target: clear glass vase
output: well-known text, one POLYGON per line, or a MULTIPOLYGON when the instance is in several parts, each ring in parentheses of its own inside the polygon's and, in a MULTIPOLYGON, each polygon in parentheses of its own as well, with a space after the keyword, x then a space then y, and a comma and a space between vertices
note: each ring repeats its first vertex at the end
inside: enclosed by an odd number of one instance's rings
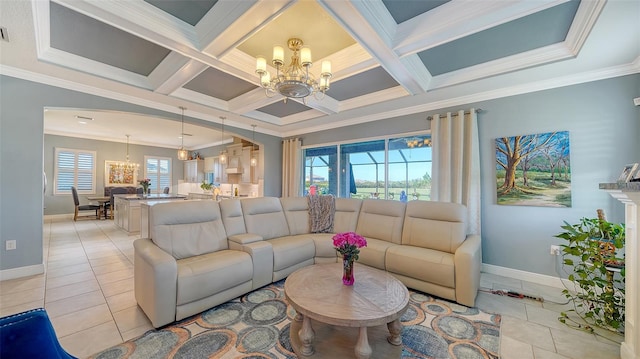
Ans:
POLYGON ((354 262, 353 258, 350 256, 346 255, 344 256, 343 257, 343 274, 342 281, 344 285, 351 286, 354 284, 354 280, 355 280, 353 272, 354 262))

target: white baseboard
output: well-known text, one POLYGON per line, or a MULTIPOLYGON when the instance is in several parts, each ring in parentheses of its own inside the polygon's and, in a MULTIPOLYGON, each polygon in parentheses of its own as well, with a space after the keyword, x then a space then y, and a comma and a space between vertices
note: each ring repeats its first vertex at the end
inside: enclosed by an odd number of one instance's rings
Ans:
POLYGON ((36 265, 26 266, 15 268, 8 269, 4 270, 0 270, 0 281, 8 280, 30 276, 44 273, 44 264, 38 264, 36 265))
POLYGON ((565 289, 565 285, 572 285, 572 283, 566 279, 562 279, 556 276, 551 276, 530 272, 483 263, 481 271, 487 273, 501 276, 530 282, 553 287, 561 289, 565 289))

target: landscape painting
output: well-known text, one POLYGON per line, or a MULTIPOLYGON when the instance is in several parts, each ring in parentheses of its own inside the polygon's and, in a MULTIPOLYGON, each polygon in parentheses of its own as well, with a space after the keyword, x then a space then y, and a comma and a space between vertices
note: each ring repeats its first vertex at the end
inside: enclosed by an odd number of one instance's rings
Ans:
POLYGON ((496 169, 497 191, 497 203, 501 205, 535 206, 554 207, 571 207, 571 180, 569 131, 563 131, 538 134, 496 138, 496 169))

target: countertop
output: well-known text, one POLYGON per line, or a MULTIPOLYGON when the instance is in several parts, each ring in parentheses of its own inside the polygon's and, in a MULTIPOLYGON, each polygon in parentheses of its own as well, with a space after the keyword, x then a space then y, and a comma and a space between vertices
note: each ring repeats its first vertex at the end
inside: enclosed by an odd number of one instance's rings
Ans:
POLYGON ((121 199, 133 201, 136 200, 157 200, 178 199, 186 199, 186 196, 182 195, 166 194, 150 194, 146 195, 128 194, 122 194, 113 196, 121 199))

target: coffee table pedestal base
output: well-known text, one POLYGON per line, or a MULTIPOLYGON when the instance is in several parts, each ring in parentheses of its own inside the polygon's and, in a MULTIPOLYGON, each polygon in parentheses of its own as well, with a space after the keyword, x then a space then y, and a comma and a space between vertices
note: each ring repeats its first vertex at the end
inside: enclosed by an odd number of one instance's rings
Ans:
MULTIPOLYGON (((303 344, 299 337, 299 332, 302 328, 303 321, 295 320, 291 322, 290 331, 290 336, 291 344, 295 353, 301 358, 326 359, 349 358, 367 358, 355 355, 356 349, 362 328, 333 326, 313 320, 311 320, 314 336, 312 343, 314 353, 308 356, 303 354, 303 344)), ((382 359, 401 358, 402 345, 393 345, 389 343, 388 338, 390 334, 387 324, 366 328, 367 332, 368 344, 371 349, 371 359, 382 359)))

